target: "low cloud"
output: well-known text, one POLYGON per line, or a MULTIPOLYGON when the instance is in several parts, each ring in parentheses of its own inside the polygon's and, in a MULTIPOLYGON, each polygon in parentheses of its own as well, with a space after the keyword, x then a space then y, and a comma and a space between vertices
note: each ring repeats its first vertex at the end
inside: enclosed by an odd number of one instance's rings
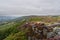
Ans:
POLYGON ((0 15, 60 15, 60 0, 0 0, 0 15))

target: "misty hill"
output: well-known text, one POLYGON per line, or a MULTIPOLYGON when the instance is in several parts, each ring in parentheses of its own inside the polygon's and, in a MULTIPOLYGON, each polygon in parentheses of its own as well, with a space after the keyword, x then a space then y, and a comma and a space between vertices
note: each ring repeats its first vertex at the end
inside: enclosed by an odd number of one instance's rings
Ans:
POLYGON ((2 25, 6 24, 12 20, 18 17, 10 16, 0 16, 0 25, 2 25))
POLYGON ((17 17, 5 16, 0 16, 0 22, 5 21, 12 20, 10 19, 15 19, 17 17))

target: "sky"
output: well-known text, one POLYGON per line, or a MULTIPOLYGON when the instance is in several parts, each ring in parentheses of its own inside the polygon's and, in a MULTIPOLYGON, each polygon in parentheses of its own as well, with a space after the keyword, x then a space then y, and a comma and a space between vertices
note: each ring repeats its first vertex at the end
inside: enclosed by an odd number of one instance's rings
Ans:
POLYGON ((16 16, 14 15, 18 16, 29 15, 60 15, 60 0, 0 0, 0 16, 5 15, 12 16, 16 16))

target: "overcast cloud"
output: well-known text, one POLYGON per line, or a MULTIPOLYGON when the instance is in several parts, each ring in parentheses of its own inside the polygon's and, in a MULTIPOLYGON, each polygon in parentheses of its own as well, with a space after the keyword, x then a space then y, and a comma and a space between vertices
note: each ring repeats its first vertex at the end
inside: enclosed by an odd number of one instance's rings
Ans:
POLYGON ((0 0, 0 15, 60 15, 60 0, 0 0))

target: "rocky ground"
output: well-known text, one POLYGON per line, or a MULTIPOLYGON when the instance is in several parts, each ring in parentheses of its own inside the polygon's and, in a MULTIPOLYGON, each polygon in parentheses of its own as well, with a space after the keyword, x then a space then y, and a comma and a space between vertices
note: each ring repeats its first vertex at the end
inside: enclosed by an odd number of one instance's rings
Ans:
POLYGON ((42 22, 43 23, 37 22, 29 22, 31 23, 26 23, 23 27, 28 29, 26 36, 27 35, 28 40, 60 40, 60 28, 57 26, 60 26, 60 23, 56 23, 51 25, 46 25, 42 22))

